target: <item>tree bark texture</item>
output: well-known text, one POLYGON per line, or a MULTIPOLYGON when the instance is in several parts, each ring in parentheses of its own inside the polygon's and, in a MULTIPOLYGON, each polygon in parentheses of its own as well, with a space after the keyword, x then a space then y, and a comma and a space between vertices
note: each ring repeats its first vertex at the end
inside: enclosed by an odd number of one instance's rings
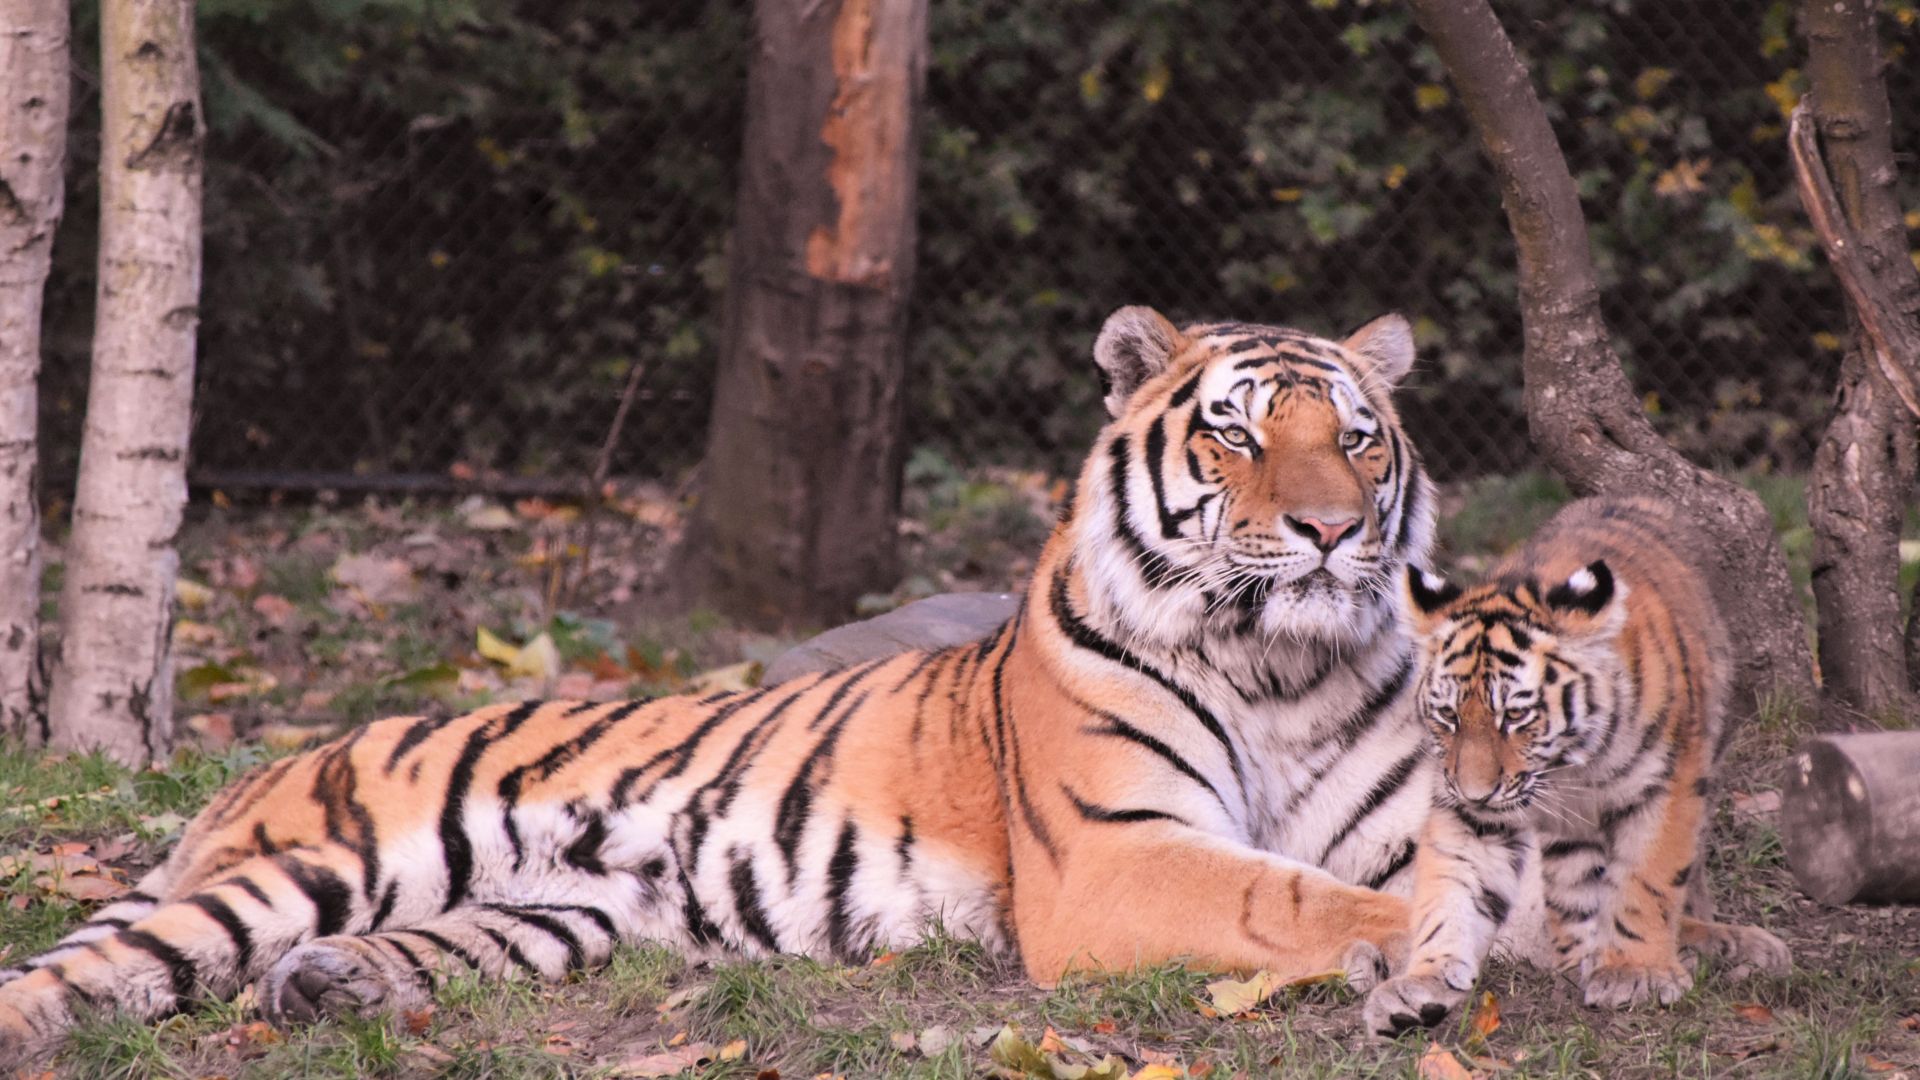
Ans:
POLYGON ((893 585, 900 481, 906 312, 913 271, 918 127, 926 54, 926 0, 758 0, 737 214, 729 252, 729 276, 716 396, 699 499, 684 554, 708 602, 750 622, 832 621, 848 613, 858 595, 893 585))
POLYGON ((96 323, 90 385, 62 598, 62 661, 55 673, 50 718, 54 745, 103 748, 121 761, 142 762, 168 753, 172 734, 171 618, 178 559, 174 544, 186 497, 185 478, 201 274, 201 201, 204 134, 194 42, 193 0, 104 0, 101 13, 102 128, 101 206, 96 323))
POLYGON ((1699 553, 1724 617, 1737 629, 1739 698, 1752 703, 1779 695, 1807 704, 1814 700, 1812 657, 1796 594, 1769 515, 1757 497, 1730 481, 1685 460, 1653 431, 1607 337, 1582 209, 1568 166, 1523 63, 1486 0, 1410 0, 1416 18, 1435 45, 1499 179, 1505 210, 1518 247, 1524 338, 1523 374, 1530 433, 1551 465, 1580 493, 1648 493, 1666 497, 1681 506, 1701 533, 1689 547, 1699 553))
POLYGON ((47 734, 38 619, 41 571, 37 436, 41 316, 54 236, 63 211, 63 178, 70 89, 69 16, 67 0, 0 0, 0 734, 43 740, 47 734))
POLYGON ((1801 6, 1801 27, 1808 40, 1812 112, 1825 143, 1825 165, 1799 113, 1792 143, 1804 201, 1829 251, 1829 262, 1846 287, 1852 335, 1840 370, 1833 416, 1816 451, 1808 486, 1809 514, 1814 533, 1812 569, 1818 616, 1823 728, 1843 728, 1859 717, 1911 716, 1917 704, 1901 624, 1899 539, 1906 504, 1915 483, 1915 372, 1920 370, 1920 272, 1911 261, 1897 191, 1890 107, 1872 0, 1809 0, 1801 6))

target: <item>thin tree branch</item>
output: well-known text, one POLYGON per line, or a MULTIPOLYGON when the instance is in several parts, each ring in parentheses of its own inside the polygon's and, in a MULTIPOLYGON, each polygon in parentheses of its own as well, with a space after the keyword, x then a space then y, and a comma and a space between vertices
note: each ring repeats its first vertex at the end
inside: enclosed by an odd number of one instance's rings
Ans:
POLYGON ((1913 371, 1920 362, 1920 333, 1899 316, 1897 303, 1866 263, 1861 242, 1846 220, 1820 151, 1808 101, 1803 99, 1790 116, 1789 143, 1798 193, 1834 273, 1843 288, 1862 329, 1868 349, 1879 371, 1910 413, 1920 418, 1920 388, 1916 387, 1913 371))

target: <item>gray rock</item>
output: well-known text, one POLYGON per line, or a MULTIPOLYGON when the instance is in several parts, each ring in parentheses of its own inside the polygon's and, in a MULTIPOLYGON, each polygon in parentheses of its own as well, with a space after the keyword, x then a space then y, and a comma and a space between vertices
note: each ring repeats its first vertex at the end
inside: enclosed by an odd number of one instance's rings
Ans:
POLYGON ((1013 616, 1022 597, 1005 593, 948 593, 917 601, 882 615, 829 630, 783 653, 767 667, 760 684, 766 687, 809 673, 834 670, 869 660, 912 650, 939 648, 981 640, 1013 616))

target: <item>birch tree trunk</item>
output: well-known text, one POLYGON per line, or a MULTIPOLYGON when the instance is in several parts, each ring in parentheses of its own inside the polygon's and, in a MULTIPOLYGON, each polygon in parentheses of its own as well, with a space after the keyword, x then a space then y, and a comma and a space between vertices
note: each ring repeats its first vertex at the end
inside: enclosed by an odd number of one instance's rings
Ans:
MULTIPOLYGON (((1834 412, 1816 453, 1808 485, 1809 513, 1814 535, 1812 564, 1823 688, 1822 727, 1842 730, 1863 714, 1877 720, 1912 715, 1916 707, 1901 620, 1899 537, 1916 472, 1915 423, 1900 391, 1910 395, 1920 356, 1887 354, 1876 363, 1876 349, 1849 289, 1850 345, 1841 365, 1834 412)), ((1802 5, 1799 22, 1807 38, 1811 109, 1826 148, 1824 167, 1844 218, 1830 225, 1849 234, 1843 240, 1885 307, 1865 315, 1920 329, 1920 273, 1911 260, 1898 196, 1891 113, 1872 0, 1810 0, 1802 5)))
POLYGON ((1577 492, 1663 495, 1680 506, 1698 532, 1687 545, 1699 554, 1724 617, 1737 631, 1737 697, 1749 705, 1777 696, 1807 706, 1815 700, 1812 657, 1792 580, 1766 509, 1751 492, 1684 459, 1653 430, 1608 338, 1582 207, 1564 156, 1524 64, 1486 0, 1409 0, 1414 16, 1434 44, 1499 180, 1503 204, 1517 245, 1524 335, 1524 394, 1530 432, 1551 465, 1577 492))
POLYGON ((41 573, 37 433, 42 305, 54 236, 63 211, 63 172, 69 105, 69 14, 67 0, 0 0, 0 733, 44 741, 47 733, 38 618, 41 573))
POLYGON ((54 676, 50 717, 52 742, 60 747, 101 747, 123 762, 142 762, 167 754, 172 742, 172 674, 169 644, 178 555, 173 545, 187 494, 185 478, 201 269, 202 126, 191 0, 103 0, 101 15, 102 124, 101 204, 96 325, 90 385, 63 593, 61 662, 54 676))
POLYGON ((860 594, 893 586, 900 486, 907 301, 913 275, 918 128, 927 46, 927 0, 758 0, 747 99, 747 126, 729 265, 717 387, 699 500, 683 551, 689 580, 718 608, 753 622, 838 621, 860 594))

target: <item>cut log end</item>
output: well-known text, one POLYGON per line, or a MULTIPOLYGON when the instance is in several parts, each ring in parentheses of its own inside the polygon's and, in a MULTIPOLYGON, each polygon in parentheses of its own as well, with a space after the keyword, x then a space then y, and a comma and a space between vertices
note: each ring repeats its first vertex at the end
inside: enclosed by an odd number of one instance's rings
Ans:
POLYGON ((1817 900, 1834 905, 1865 901, 1920 902, 1920 757, 1920 731, 1822 736, 1811 740, 1788 761, 1783 783, 1781 830, 1788 863, 1803 889, 1817 900))

